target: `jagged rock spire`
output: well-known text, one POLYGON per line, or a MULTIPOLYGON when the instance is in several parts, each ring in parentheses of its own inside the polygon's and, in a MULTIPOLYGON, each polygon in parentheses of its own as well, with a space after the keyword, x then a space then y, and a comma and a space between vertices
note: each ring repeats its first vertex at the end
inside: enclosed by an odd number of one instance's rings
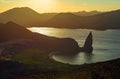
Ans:
POLYGON ((91 31, 85 41, 84 47, 83 47, 85 52, 91 53, 93 50, 92 43, 93 45, 93 36, 91 31))

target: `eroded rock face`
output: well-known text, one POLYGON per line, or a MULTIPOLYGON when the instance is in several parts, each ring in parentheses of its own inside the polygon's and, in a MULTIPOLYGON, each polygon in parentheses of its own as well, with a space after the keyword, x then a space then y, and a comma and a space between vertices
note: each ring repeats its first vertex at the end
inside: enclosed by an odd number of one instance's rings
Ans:
POLYGON ((63 38, 59 39, 57 42, 57 40, 53 42, 56 42, 56 46, 54 47, 53 45, 54 49, 56 47, 61 53, 72 54, 78 53, 80 50, 80 48, 78 44, 74 39, 70 38, 63 38))
POLYGON ((83 46, 83 51, 88 53, 92 53, 93 49, 92 45, 93 43, 93 38, 92 33, 91 31, 85 41, 84 48, 83 46))
POLYGON ((40 45, 37 45, 41 48, 47 50, 45 49, 55 52, 57 52, 69 54, 74 54, 79 52, 81 48, 80 48, 78 44, 74 39, 70 38, 59 38, 46 36, 44 35, 36 34, 36 36, 34 37, 36 37, 35 41, 38 42, 36 43, 40 45))

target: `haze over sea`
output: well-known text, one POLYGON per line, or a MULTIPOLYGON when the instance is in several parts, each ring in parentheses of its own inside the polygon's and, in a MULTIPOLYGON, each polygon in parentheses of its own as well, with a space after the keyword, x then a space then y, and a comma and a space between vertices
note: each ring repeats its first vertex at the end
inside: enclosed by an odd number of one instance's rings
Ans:
POLYGON ((81 48, 84 44, 84 42, 86 38, 90 31, 91 32, 92 30, 93 34, 93 45, 94 49, 92 53, 94 54, 89 54, 83 53, 81 52, 76 55, 72 56, 56 55, 53 56, 53 58, 57 61, 65 63, 73 64, 77 64, 92 63, 98 62, 105 61, 117 58, 120 58, 120 30, 111 30, 101 31, 97 30, 83 29, 63 29, 55 28, 39 27, 34 27, 30 28, 27 28, 30 30, 34 32, 37 32, 45 35, 58 37, 63 38, 72 38, 76 40, 80 46, 81 48))

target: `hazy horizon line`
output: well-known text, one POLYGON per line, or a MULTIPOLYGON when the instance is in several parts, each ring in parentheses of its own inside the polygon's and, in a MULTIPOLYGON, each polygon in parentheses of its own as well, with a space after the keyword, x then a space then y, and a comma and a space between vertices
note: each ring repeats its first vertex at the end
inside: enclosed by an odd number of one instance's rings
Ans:
POLYGON ((10 10, 17 8, 29 8, 37 12, 38 13, 42 14, 47 13, 68 13, 81 12, 90 12, 94 11, 101 12, 108 12, 113 11, 120 10, 120 9, 107 10, 106 11, 104 10, 105 11, 101 10, 91 10, 87 11, 89 10, 84 10, 72 11, 66 11, 56 12, 58 11, 54 12, 40 12, 30 7, 15 7, 2 11, 0 11, 0 13, 3 13, 10 10))

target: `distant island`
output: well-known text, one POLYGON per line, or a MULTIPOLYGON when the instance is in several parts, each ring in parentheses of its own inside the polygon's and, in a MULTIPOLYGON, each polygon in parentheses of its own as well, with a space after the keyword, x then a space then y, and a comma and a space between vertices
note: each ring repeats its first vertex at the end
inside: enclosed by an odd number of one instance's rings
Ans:
POLYGON ((0 13, 0 22, 2 23, 6 23, 10 21, 12 21, 18 24, 28 27, 48 27, 63 28, 78 29, 76 28, 87 29, 94 29, 98 30, 115 29, 120 29, 120 10, 117 10, 106 12, 93 11, 89 12, 84 11, 80 12, 76 12, 62 13, 45 13, 41 14, 27 7, 23 7, 21 8, 14 8, 9 10, 2 13, 0 13))

